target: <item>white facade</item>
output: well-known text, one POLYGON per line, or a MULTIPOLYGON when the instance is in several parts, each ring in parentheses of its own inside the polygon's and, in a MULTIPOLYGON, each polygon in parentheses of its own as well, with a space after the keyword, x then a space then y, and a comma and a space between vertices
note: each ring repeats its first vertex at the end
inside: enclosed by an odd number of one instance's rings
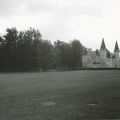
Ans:
POLYGON ((118 44, 116 43, 114 53, 109 52, 106 48, 105 46, 104 39, 103 42, 101 46, 101 49, 100 50, 92 51, 93 50, 89 49, 87 55, 83 55, 82 58, 82 64, 83 68, 120 68, 120 62, 119 51, 118 44), (103 44, 104 42, 104 46, 103 44))

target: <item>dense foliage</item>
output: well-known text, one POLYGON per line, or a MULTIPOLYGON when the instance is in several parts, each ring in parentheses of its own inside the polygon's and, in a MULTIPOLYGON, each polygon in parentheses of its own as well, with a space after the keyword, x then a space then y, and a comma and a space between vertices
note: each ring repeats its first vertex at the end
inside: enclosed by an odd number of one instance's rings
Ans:
POLYGON ((7 28, 6 32, 5 34, 0 36, 0 70, 1 72, 20 71, 36 71, 41 70, 46 71, 52 69, 64 69, 77 68, 82 67, 82 54, 88 51, 87 50, 84 46, 83 47, 79 40, 74 40, 69 43, 66 43, 62 41, 58 40, 53 43, 55 44, 53 44, 48 40, 46 40, 42 39, 42 35, 41 35, 40 31, 36 30, 32 28, 29 29, 24 31, 19 31, 15 28, 7 28))

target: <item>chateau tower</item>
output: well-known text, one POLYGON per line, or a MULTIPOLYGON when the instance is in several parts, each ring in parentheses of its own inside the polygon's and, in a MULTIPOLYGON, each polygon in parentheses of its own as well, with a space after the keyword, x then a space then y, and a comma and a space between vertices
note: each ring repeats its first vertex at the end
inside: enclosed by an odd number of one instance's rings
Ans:
POLYGON ((103 37, 100 49, 101 58, 106 58, 107 56, 106 55, 107 51, 106 46, 104 40, 104 39, 103 37))
POLYGON ((114 50, 115 58, 115 67, 119 67, 119 49, 117 41, 116 41, 114 50))
POLYGON ((115 59, 118 59, 119 57, 119 49, 117 41, 116 40, 114 51, 115 55, 115 59))
POLYGON ((106 68, 106 67, 107 63, 106 65, 107 61, 107 51, 106 46, 104 40, 104 39, 103 37, 100 49, 100 63, 102 68, 106 68))
POLYGON ((90 68, 120 68, 120 51, 117 41, 116 41, 114 49, 114 53, 111 53, 106 47, 105 42, 103 37, 102 42, 100 48, 100 50, 93 51, 91 50, 88 51, 87 55, 82 55, 82 63, 83 67, 90 68))

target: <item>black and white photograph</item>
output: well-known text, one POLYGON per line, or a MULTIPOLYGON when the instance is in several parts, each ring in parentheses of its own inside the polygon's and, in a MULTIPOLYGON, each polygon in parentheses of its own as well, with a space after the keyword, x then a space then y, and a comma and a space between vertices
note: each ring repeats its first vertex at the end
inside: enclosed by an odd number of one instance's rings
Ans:
POLYGON ((120 120, 120 47, 120 0, 0 0, 0 120, 120 120))

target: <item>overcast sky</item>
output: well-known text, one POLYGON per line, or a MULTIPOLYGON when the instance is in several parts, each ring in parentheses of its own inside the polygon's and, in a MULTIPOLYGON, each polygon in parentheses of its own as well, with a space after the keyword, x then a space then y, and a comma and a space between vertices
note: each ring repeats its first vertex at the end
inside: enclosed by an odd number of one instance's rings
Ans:
POLYGON ((106 45, 107 48, 112 52, 114 48, 115 41, 117 40, 119 45, 120 45, 120 0, 0 0, 0 33, 4 34, 7 27, 8 28, 15 27, 19 30, 25 30, 30 28, 28 27, 31 27, 40 30, 43 37, 45 39, 51 40, 53 42, 59 39, 62 41, 68 42, 74 39, 79 39, 82 44, 88 48, 92 48, 94 50, 98 48, 99 50, 101 43, 103 37, 104 37, 106 45))

